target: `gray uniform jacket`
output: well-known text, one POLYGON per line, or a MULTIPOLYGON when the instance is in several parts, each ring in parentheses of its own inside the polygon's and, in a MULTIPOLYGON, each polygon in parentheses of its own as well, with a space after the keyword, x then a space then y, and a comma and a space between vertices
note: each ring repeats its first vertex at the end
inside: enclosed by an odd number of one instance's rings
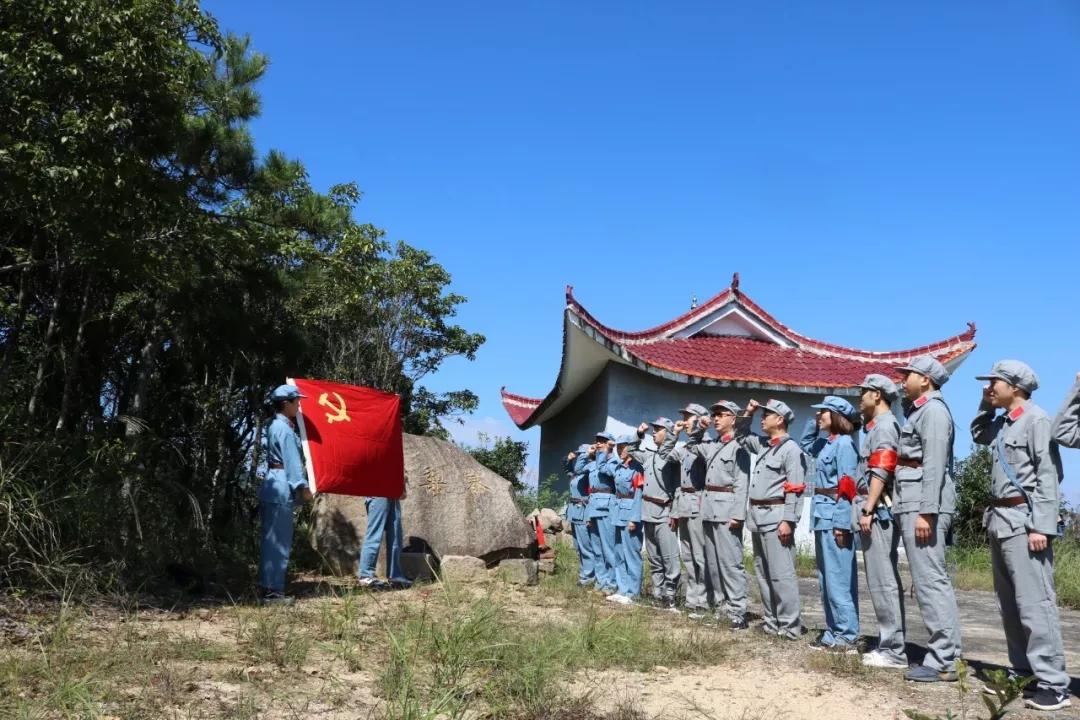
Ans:
POLYGON ((881 520, 891 520, 891 513, 883 500, 887 495, 895 504, 895 473, 880 467, 870 468, 870 459, 874 452, 889 451, 897 452, 899 443, 900 427, 895 415, 890 411, 885 411, 866 424, 864 435, 860 450, 860 456, 858 486, 859 492, 853 502, 853 524, 857 525, 868 498, 863 492, 868 492, 871 476, 875 476, 885 483, 885 489, 876 507, 876 515, 881 520))
POLYGON ((704 429, 696 428, 689 436, 687 443, 681 447, 662 447, 659 452, 661 460, 678 463, 680 470, 679 474, 680 482, 670 516, 680 518, 696 518, 700 515, 705 483, 705 462, 692 450, 693 446, 701 442, 705 433, 704 429))
POLYGON ((750 502, 748 525, 751 530, 763 532, 775 529, 782 520, 794 525, 801 518, 806 485, 807 457, 796 442, 789 436, 771 439, 749 432, 750 416, 740 416, 736 422, 736 440, 746 450, 757 457, 748 492, 750 502), (783 499, 783 504, 755 505, 753 501, 783 499), (801 488, 798 492, 787 490, 801 488))
POLYGON ((669 432, 659 450, 641 447, 642 437, 639 433, 636 441, 630 444, 629 449, 633 458, 643 466, 645 478, 642 502, 642 521, 653 523, 666 522, 679 485, 679 471, 677 462, 661 459, 661 451, 669 456, 676 443, 675 435, 669 432))
POLYGON ((1062 446, 1070 448, 1080 448, 1080 379, 1072 387, 1053 421, 1052 428, 1052 439, 1062 446))
POLYGON ((733 433, 714 440, 708 438, 687 447, 704 461, 706 490, 703 505, 703 521, 725 523, 734 520, 741 522, 745 520, 750 479, 750 458, 748 453, 736 440, 733 433))
POLYGON ((1003 539, 1031 531, 1050 536, 1057 535, 1059 504, 1059 491, 1062 473, 1059 449, 1051 438, 1051 422, 1048 414, 1030 400, 1011 412, 995 416, 996 409, 986 403, 982 403, 970 428, 975 443, 989 446, 993 460, 991 476, 992 494, 995 499, 1022 497, 1021 493, 1009 479, 998 452, 999 445, 1018 482, 1024 489, 1031 503, 1030 510, 1027 502, 1009 507, 988 507, 984 513, 984 525, 995 538, 1003 539))
POLYGON ((955 428, 951 413, 939 392, 933 391, 916 400, 900 433, 898 465, 896 469, 896 503, 894 507, 897 513, 942 514, 955 514, 956 506, 955 482, 952 473, 955 428))

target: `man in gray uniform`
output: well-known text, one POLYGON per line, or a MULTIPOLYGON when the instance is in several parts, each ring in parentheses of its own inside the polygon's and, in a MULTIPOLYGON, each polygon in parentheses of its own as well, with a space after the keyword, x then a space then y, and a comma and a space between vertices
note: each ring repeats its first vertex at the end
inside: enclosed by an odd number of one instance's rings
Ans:
MULTIPOLYGON (((745 630, 748 626, 746 618, 748 582, 743 559, 743 526, 746 516, 750 463, 749 455, 734 438, 734 423, 742 408, 733 402, 721 400, 711 407, 712 425, 719 437, 714 441, 706 437, 700 442, 687 447, 705 462, 705 493, 702 513, 705 538, 706 562, 710 584, 713 589, 713 601, 718 611, 726 614, 733 630, 745 630)), ((703 429, 709 425, 709 418, 701 417, 699 423, 703 429)))
POLYGON ((892 501, 900 428, 890 405, 898 399, 897 387, 891 379, 879 374, 870 374, 857 386, 861 389, 860 408, 863 416, 865 433, 860 452, 859 479, 853 509, 860 531, 867 581, 879 629, 878 648, 862 656, 863 664, 874 667, 908 669, 905 638, 906 630, 902 584, 898 567, 898 549, 900 537, 892 511, 892 501))
POLYGON ((651 423, 643 423, 637 430, 637 442, 629 444, 631 455, 643 466, 645 477, 642 500, 642 520, 644 524, 644 543, 651 570, 652 597, 661 607, 677 612, 677 597, 681 573, 678 538, 669 521, 669 515, 679 483, 679 471, 677 463, 661 459, 659 449, 664 448, 668 457, 677 440, 674 422, 661 416, 651 423), (640 443, 651 426, 654 448, 643 448, 640 443))
POLYGON ((672 526, 678 530, 682 560, 686 568, 686 608, 692 619, 703 619, 709 607, 709 597, 708 575, 706 563, 704 529, 701 508, 705 483, 704 461, 690 450, 690 446, 700 442, 705 433, 698 423, 699 417, 708 415, 708 411, 699 404, 691 404, 679 411, 685 419, 675 424, 676 435, 684 428, 688 433, 688 445, 678 448, 660 448, 660 458, 665 461, 672 460, 680 464, 680 486, 676 493, 674 504, 670 514, 672 526))
POLYGON ((901 432, 896 472, 896 508, 917 602, 929 634, 928 649, 922 665, 907 672, 904 678, 919 682, 957 681, 956 662, 960 649, 960 627, 954 589, 946 570, 945 549, 950 539, 956 499, 955 484, 952 472, 955 426, 950 412, 939 390, 950 378, 942 363, 924 354, 898 370, 905 373, 902 390, 912 405, 901 432))
POLYGON ((1076 449, 1080 448, 1080 373, 1076 373, 1076 380, 1055 417, 1052 426, 1052 437, 1060 446, 1076 449))
POLYGON ((802 633, 801 606, 795 566, 796 548, 794 540, 795 526, 802 513, 807 460, 799 445, 788 435, 788 428, 795 418, 793 411, 782 401, 770 400, 766 403, 761 423, 765 436, 749 433, 752 416, 761 405, 753 399, 735 423, 736 441, 757 459, 750 483, 748 525, 752 533, 755 565, 764 612, 764 631, 792 640, 797 640, 802 633))
POLYGON ((1071 705, 1054 581, 1052 538, 1056 536, 1062 473, 1058 448, 1051 438, 1051 422, 1047 413, 1029 399, 1040 383, 1028 365, 1014 360, 995 362, 990 374, 976 378, 990 383, 983 388, 983 398, 970 430, 976 443, 991 447, 993 459, 991 478, 992 499, 984 514, 984 524, 989 534, 995 591, 998 596, 1012 670, 1020 676, 1037 678, 1037 686, 1027 685, 1025 704, 1037 710, 1055 710, 1071 705))

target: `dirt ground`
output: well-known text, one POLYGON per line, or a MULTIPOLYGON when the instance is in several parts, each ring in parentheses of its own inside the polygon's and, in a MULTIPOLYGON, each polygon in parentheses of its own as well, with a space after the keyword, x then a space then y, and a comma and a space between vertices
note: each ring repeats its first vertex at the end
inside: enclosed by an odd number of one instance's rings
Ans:
MULTIPOLYGON (((401 592, 374 594, 343 587, 335 579, 309 578, 310 591, 288 610, 206 601, 193 604, 127 606, 104 603, 79 606, 58 620, 54 608, 23 608, 9 599, 3 605, 8 615, 34 630, 35 638, 18 642, 0 633, 0 717, 209 718, 449 718, 520 717, 583 719, 703 718, 709 720, 861 720, 865 718, 904 718, 903 709, 914 708, 933 717, 968 706, 968 718, 988 718, 974 678, 963 701, 956 684, 926 686, 905 683, 899 672, 865 669, 855 658, 816 652, 807 647, 813 632, 793 644, 754 632, 738 633, 643 607, 622 608, 563 584, 523 588, 496 583, 486 587, 423 587, 401 592), (565 691, 557 697, 541 686, 533 696, 495 708, 498 686, 531 682, 529 672, 565 691), (394 696, 388 689, 395 637, 412 664, 394 696), (430 688, 440 676, 455 673, 452 702, 440 705, 440 694, 430 688), (512 654, 487 657, 476 648, 492 641, 521 644, 512 654), (523 662, 550 652, 552 664, 493 671, 489 666, 523 662), (570 675, 558 681, 557 663, 573 664, 570 675), (494 638, 482 639, 485 624, 497 625, 494 638), (548 702, 550 714, 537 713, 548 702)), ((993 599, 988 593, 959 593, 967 659, 977 668, 1004 663, 1004 647, 993 599)), ((804 618, 811 627, 821 625, 815 582, 803 580, 804 618)), ((1017 706, 1013 718, 1080 718, 1080 700, 1062 713, 1036 713, 1017 706)), ((1062 612, 1067 648, 1077 650, 1080 614, 1062 612)), ((925 638, 913 603, 908 617, 914 642, 925 638)), ((873 634, 872 624, 865 621, 864 634, 873 634)))

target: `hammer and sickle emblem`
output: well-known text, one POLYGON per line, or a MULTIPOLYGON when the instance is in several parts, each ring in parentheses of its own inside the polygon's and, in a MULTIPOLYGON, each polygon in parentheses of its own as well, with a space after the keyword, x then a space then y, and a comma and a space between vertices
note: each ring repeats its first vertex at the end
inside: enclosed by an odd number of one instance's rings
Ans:
POLYGON ((351 419, 347 414, 346 403, 338 393, 332 392, 337 401, 336 405, 329 398, 328 393, 322 393, 318 401, 319 405, 327 407, 334 412, 326 412, 327 422, 331 424, 337 421, 351 421, 351 419))

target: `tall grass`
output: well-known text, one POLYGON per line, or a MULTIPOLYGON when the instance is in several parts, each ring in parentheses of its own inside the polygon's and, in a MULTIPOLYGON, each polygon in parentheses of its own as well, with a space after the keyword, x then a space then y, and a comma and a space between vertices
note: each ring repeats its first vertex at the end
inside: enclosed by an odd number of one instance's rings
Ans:
MULTIPOLYGON (((951 567, 955 568, 955 583, 959 589, 993 591, 993 578, 990 546, 967 543, 948 549, 947 558, 951 567)), ((1055 582, 1059 606, 1071 609, 1080 609, 1080 539, 1068 536, 1054 541, 1055 582)))

